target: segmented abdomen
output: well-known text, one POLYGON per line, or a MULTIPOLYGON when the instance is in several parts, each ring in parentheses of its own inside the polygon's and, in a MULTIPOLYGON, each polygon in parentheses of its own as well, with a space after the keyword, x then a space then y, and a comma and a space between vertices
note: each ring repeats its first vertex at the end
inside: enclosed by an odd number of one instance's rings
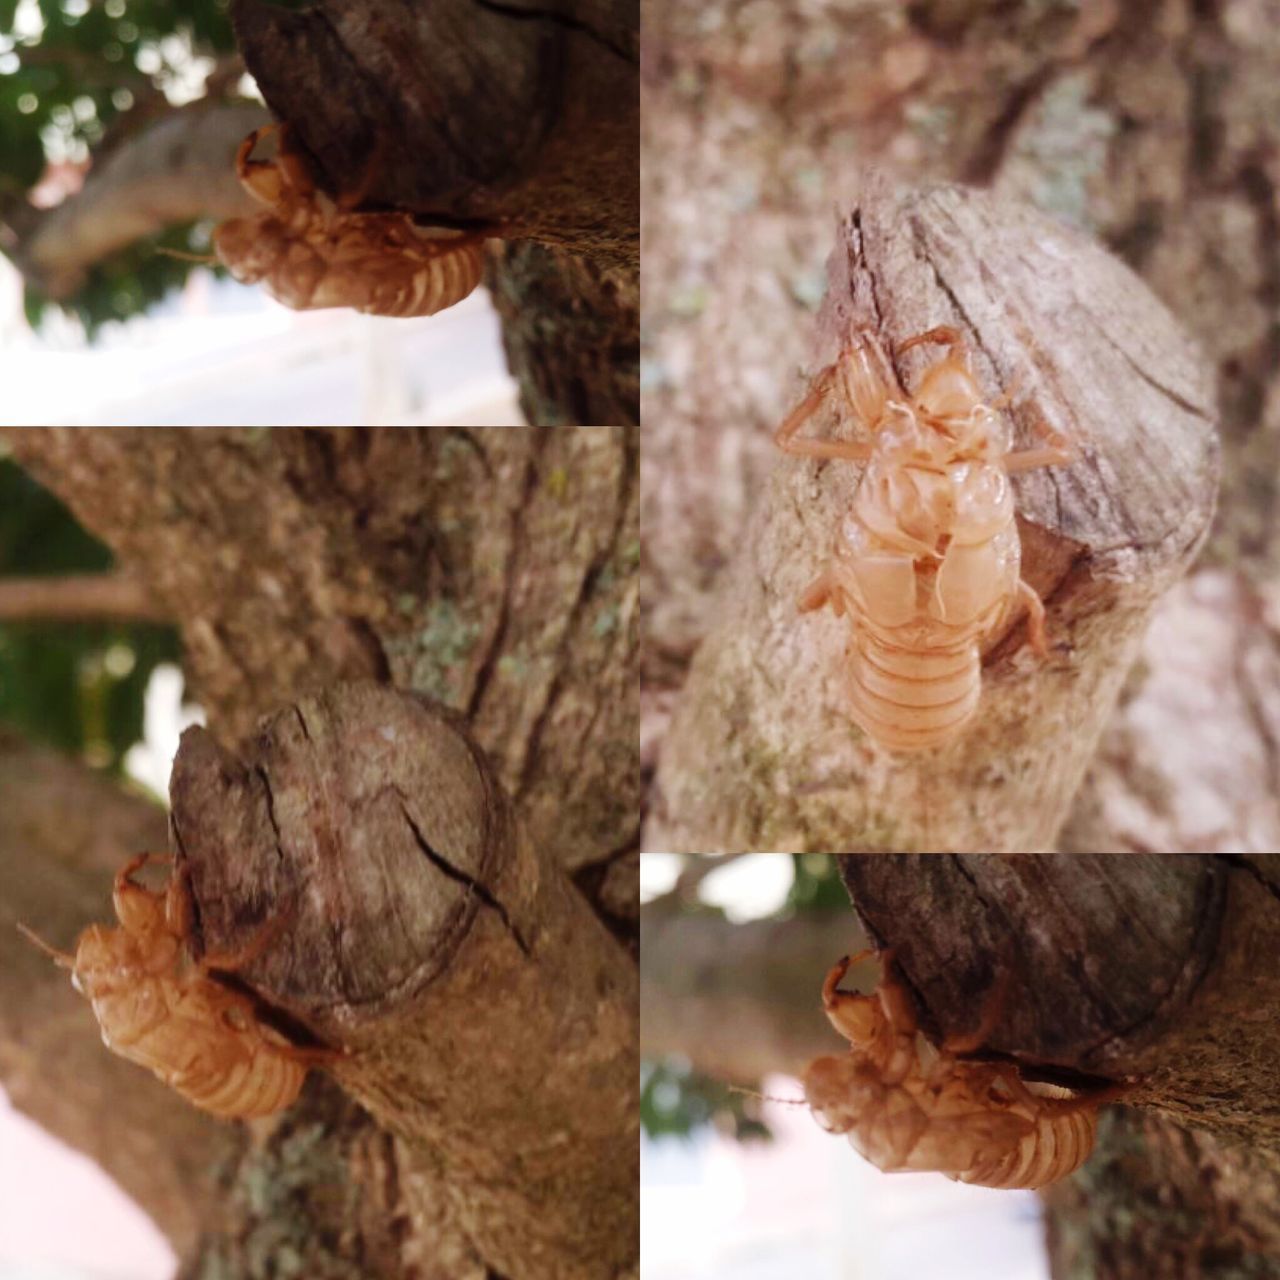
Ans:
POLYGON ((1022 1139, 1017 1148, 998 1160, 980 1163, 970 1170, 948 1176, 957 1181, 999 1189, 1035 1189, 1048 1185, 1069 1175, 1082 1165, 1092 1151, 1096 1139, 1097 1109, 1086 1107, 1063 1114, 1042 1116, 1037 1119, 1035 1131, 1022 1139))
POLYGON ((189 1071, 175 1074, 168 1082, 199 1108, 220 1116, 250 1118, 271 1114, 291 1104, 299 1094, 307 1071, 298 1063, 268 1050, 260 1050, 254 1057, 215 1067, 197 1064, 189 1071))
POLYGON ((896 644, 866 626, 858 626, 850 653, 850 700, 852 719, 869 735, 886 748, 917 751, 939 745, 956 736, 976 710, 982 688, 978 644, 973 638, 942 646, 909 648, 896 644))

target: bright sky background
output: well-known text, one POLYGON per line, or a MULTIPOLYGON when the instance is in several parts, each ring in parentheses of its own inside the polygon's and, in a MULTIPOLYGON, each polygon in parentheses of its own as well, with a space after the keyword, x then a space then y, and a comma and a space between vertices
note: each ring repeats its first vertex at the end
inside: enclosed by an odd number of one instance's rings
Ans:
POLYGON ((183 288, 145 314, 106 326, 91 345, 75 322, 51 314, 36 334, 23 316, 21 279, 12 266, 0 257, 0 425, 519 425, 515 383, 507 373, 498 318, 484 288, 436 316, 412 319, 364 316, 347 309, 295 312, 271 300, 259 286, 248 287, 196 268, 183 288))

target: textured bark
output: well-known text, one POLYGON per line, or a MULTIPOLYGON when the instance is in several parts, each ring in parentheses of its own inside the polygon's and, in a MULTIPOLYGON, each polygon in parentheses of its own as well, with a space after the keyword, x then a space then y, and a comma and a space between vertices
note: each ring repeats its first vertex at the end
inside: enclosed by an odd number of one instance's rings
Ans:
POLYGON ((336 195, 360 185, 374 155, 378 160, 368 187, 368 202, 473 222, 506 224, 511 238, 540 240, 615 265, 636 265, 638 258, 638 4, 633 0, 574 0, 548 8, 452 0, 425 6, 394 0, 356 8, 326 0, 301 10, 286 10, 254 0, 237 0, 233 12, 237 42, 272 111, 294 128, 327 190, 336 195))
POLYGON ((537 430, 112 430, 49 428, 6 431, 15 459, 55 491, 182 626, 187 672, 216 732, 230 746, 266 711, 295 695, 346 678, 387 676, 464 712, 479 743, 489 752, 533 840, 576 871, 636 848, 638 777, 634 680, 638 562, 636 441, 620 429, 537 430))
POLYGON ((484 758, 455 721, 430 704, 372 684, 355 684, 304 700, 264 722, 242 764, 198 728, 185 734, 172 779, 173 826, 182 865, 189 870, 200 923, 197 950, 240 950, 263 928, 263 902, 289 914, 289 932, 239 973, 257 994, 351 1056, 332 1069, 342 1086, 431 1168, 484 1265, 511 1279, 616 1277, 637 1265, 636 967, 548 855, 528 842, 484 758))
POLYGON ((1156 1116, 1112 1108, 1101 1116, 1095 1154, 1076 1176, 1045 1191, 1048 1239, 1053 1280, 1183 1280, 1188 1277, 1212 1276, 1220 1280, 1263 1280, 1280 1272, 1280 1161, 1274 1153, 1226 1143, 1202 1132, 1182 1129, 1156 1116))
MULTIPOLYGON (((1016 478, 1024 576, 1045 601, 1056 654, 1043 666, 1022 645, 1022 627, 995 638, 984 657, 982 700, 971 726, 950 746, 904 758, 876 750, 852 724, 841 693, 849 623, 831 617, 798 619, 795 602, 828 557, 859 478, 856 466, 781 462, 726 596, 724 619, 700 649, 663 750, 647 847, 683 851, 760 849, 969 851, 1051 848, 1158 599, 1185 569, 1208 529, 1217 482, 1217 450, 1207 372, 1171 317, 1120 262, 1026 208, 955 187, 901 195, 871 184, 840 227, 819 327, 814 369, 830 364, 853 329, 873 330, 887 349, 937 324, 954 324, 970 336, 979 378, 992 401, 1019 380, 1012 418, 1029 448, 1039 419, 1076 442, 1078 461, 1016 478)), ((922 353, 901 364, 907 387, 934 356, 922 353)))
POLYGON ((1274 1012, 1280 1002, 1280 855, 1249 857, 1057 854, 942 858, 911 855, 843 858, 841 870, 868 935, 879 946, 894 946, 896 963, 921 1007, 922 1024, 934 1038, 972 1031, 988 995, 1009 972, 1008 989, 985 1049, 1027 1063, 1133 1083, 1126 1100, 1225 1139, 1280 1153, 1280 1115, 1272 1101, 1279 1087, 1274 1012))
POLYGON ((528 242, 503 246, 500 269, 489 271, 486 281, 503 324, 503 338, 509 366, 519 381, 522 411, 529 422, 553 425, 578 423, 637 424, 639 420, 639 283, 635 271, 604 267, 561 250, 528 242))
POLYGON ((248 214, 260 207, 244 190, 234 173, 235 150, 246 134, 270 120, 260 104, 245 102, 201 102, 165 115, 119 146, 91 170, 81 190, 33 221, 11 252, 27 280, 52 299, 67 298, 82 286, 87 269, 111 254, 172 225, 204 218, 225 218, 248 214))
MULTIPOLYGON (((785 1072, 799 1077, 808 1062, 837 1045, 819 1001, 822 976, 837 958, 864 946, 856 921, 844 912, 802 914, 785 919, 733 924, 710 912, 683 912, 661 899, 642 908, 641 1053, 646 1056, 681 1055, 699 1070, 732 1081, 756 1081, 768 1073, 785 1072)), ((863 976, 874 982, 869 963, 863 976)))
POLYGON ((244 1143, 241 1133, 197 1112, 151 1076, 103 1049, 97 1022, 61 970, 22 938, 15 926, 21 921, 58 947, 67 947, 90 922, 111 918, 110 878, 129 851, 165 848, 166 816, 159 806, 125 794, 87 769, 0 730, 0 1080, 13 1103, 64 1142, 86 1153, 142 1205, 180 1253, 189 1251, 220 1198, 219 1173, 235 1161, 244 1143))
MULTIPOLYGON (((570 431, 11 431, 13 454, 63 498, 182 627, 188 675, 221 743, 232 747, 264 712, 344 679, 379 676, 453 706, 488 752, 532 848, 563 868, 545 876, 540 892, 553 896, 566 870, 620 942, 635 945, 637 763, 634 683, 636 587, 636 442, 621 430, 570 431)), ((187 1255, 183 1276, 211 1280, 228 1275, 400 1276, 431 1280, 488 1280, 473 1218, 457 1210, 436 1160, 426 1161, 320 1077, 285 1116, 256 1125, 254 1146, 220 1172, 221 1207, 206 1217, 200 1247, 187 1255)), ((515 1122, 543 1082, 524 1079, 502 1120, 515 1122)), ((509 1068, 506 1033, 474 1069, 509 1068)), ((600 933, 587 914, 581 937, 600 933)), ((622 1071, 622 1084, 634 1090, 634 1072, 622 1071)))
POLYGON ((1272 601, 1244 575, 1206 567, 1175 587, 1164 601, 1142 643, 1139 659, 1059 842, 1063 852, 1187 852, 1264 853, 1280 849, 1280 618, 1272 601))
MULTIPOLYGON (((1089 4, 932 0, 906 5, 815 3, 744 6, 719 0, 651 0, 645 15, 643 143, 645 340, 645 714, 657 755, 665 710, 676 699, 690 656, 717 619, 724 576, 776 460, 769 435, 795 397, 797 367, 811 358, 812 313, 822 294, 833 204, 846 203, 853 164, 876 164, 907 184, 944 180, 989 186, 1082 227, 1132 265, 1204 347, 1217 371, 1223 429, 1223 491, 1205 559, 1238 572, 1268 596, 1280 548, 1274 493, 1280 471, 1280 328, 1273 305, 1280 276, 1280 238, 1276 234, 1278 33, 1270 0, 1158 0, 1089 4)), ((1091 825, 1091 849, 1132 846, 1135 812, 1155 810, 1162 845, 1140 832, 1138 846, 1195 849, 1205 815, 1202 805, 1186 830, 1171 830, 1166 819, 1183 811, 1174 774, 1143 767, 1165 749, 1170 721, 1125 725, 1104 748, 1108 810, 1122 825, 1103 834, 1091 825), (1123 757, 1141 733, 1141 750, 1131 765, 1123 757)), ((1250 827, 1222 828, 1219 848, 1253 849, 1250 827)), ((1224 791, 1215 807, 1223 819, 1235 811, 1235 791, 1224 791)), ((1184 720, 1176 736, 1196 736, 1184 720)))

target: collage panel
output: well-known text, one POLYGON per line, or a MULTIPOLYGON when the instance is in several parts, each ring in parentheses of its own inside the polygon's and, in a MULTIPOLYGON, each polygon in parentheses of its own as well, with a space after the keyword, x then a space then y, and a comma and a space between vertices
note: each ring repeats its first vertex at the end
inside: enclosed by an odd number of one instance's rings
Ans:
POLYGON ((635 1280, 638 1266, 638 441, 630 428, 454 428, 444 429, 5 429, 0 432, 0 1277, 68 1280, 269 1277, 390 1280, 635 1280))
POLYGON ((8 0, 0 10, 0 425, 632 425, 638 422, 639 243, 638 0, 567 0, 555 12, 468 0, 270 3, 265 0, 8 0))
POLYGON ((644 756, 650 779, 643 849, 658 852, 1268 852, 1280 847, 1275 715, 1280 684, 1277 614, 1277 169, 1280 15, 1269 0, 1019 3, 710 4, 653 0, 645 7, 643 100, 645 561, 644 756))
POLYGON ((1100 1278, 1280 1275, 1274 1033, 1280 986, 1275 944, 1280 922, 1280 855, 725 855, 716 859, 642 854, 642 1276, 647 1280, 981 1280, 1096 1280, 1100 1278))

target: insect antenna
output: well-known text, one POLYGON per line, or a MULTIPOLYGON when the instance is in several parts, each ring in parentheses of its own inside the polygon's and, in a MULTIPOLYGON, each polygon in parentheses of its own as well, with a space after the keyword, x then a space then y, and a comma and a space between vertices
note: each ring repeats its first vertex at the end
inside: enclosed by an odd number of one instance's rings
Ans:
POLYGON ((738 1086, 728 1086, 728 1091, 733 1094, 743 1095, 757 1100, 771 1102, 791 1106, 804 1106, 808 1105, 804 1098, 785 1098, 763 1094, 755 1090, 738 1086))
POLYGON ((74 971, 74 958, 71 954, 58 950, 41 938, 25 925, 17 922, 17 928, 27 940, 51 957, 58 966, 74 971))
POLYGON ((157 247, 154 252, 160 255, 203 265, 215 265, 220 261, 215 254, 195 254, 165 247, 157 247))

